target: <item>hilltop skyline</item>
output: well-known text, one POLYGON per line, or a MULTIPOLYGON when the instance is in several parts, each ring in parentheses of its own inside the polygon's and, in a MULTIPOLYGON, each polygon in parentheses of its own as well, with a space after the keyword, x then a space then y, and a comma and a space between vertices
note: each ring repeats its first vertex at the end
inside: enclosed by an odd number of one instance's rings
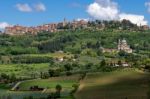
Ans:
POLYGON ((0 29, 4 29, 6 26, 20 24, 20 25, 29 26, 36 26, 42 24, 50 23, 55 22, 59 22, 63 20, 63 18, 65 18, 70 21, 70 20, 79 19, 90 19, 109 20, 118 20, 127 19, 134 23, 138 25, 149 25, 150 19, 149 17, 150 13, 150 1, 148 0, 125 0, 127 1, 119 0, 70 0, 64 0, 60 1, 56 0, 28 0, 24 1, 20 0, 2 0, 0 4, 0 13, 1 11, 0 18, 0 29))

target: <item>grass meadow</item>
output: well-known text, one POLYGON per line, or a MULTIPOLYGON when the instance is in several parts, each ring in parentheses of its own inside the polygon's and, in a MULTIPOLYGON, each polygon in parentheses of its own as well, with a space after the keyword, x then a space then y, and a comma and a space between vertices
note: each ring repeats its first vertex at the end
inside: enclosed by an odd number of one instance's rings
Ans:
POLYGON ((0 73, 5 73, 9 75, 14 74, 19 77, 26 77, 30 78, 33 74, 39 75, 41 71, 47 71, 49 68, 49 64, 47 63, 43 63, 39 64, 0 64, 0 73))
POLYGON ((19 86, 19 89, 23 91, 24 90, 29 90, 31 86, 38 86, 42 88, 46 88, 50 90, 55 90, 56 85, 58 84, 62 86, 63 90, 72 90, 72 85, 77 84, 78 84, 78 83, 80 76, 81 75, 75 75, 71 76, 68 76, 70 77, 64 76, 58 77, 54 77, 47 79, 40 79, 30 80, 22 82, 19 86))
MULTIPOLYGON (((11 96, 12 99, 24 99, 22 98, 28 96, 32 96, 36 99, 38 99, 40 97, 47 97, 51 92, 55 92, 55 88, 57 84, 61 85, 62 86, 61 99, 72 99, 72 96, 71 98, 70 93, 73 89, 72 85, 77 84, 79 84, 79 79, 80 75, 75 75, 67 77, 65 76, 59 77, 55 77, 47 79, 38 79, 25 81, 20 84, 19 85, 19 90, 17 91, 9 91, 9 89, 1 89, 0 92, 0 99, 7 98, 9 96, 11 96), (47 89, 43 91, 29 91, 29 90, 31 86, 38 86, 42 88, 43 88, 47 89)), ((4 87, 4 86, 0 86, 1 87, 5 88, 4 87)))

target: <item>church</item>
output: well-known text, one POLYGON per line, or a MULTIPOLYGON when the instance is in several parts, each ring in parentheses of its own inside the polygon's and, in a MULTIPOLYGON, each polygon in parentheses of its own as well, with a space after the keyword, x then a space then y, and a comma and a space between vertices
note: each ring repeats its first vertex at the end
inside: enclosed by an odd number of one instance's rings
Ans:
POLYGON ((132 53, 133 52, 129 45, 128 45, 126 40, 125 39, 121 40, 119 38, 118 47, 118 51, 124 51, 128 53, 132 53))
POLYGON ((103 53, 107 53, 105 52, 109 53, 113 53, 116 52, 125 51, 127 53, 132 53, 133 51, 127 43, 128 42, 124 39, 120 40, 119 38, 118 44, 118 48, 116 49, 111 49, 101 48, 103 53))

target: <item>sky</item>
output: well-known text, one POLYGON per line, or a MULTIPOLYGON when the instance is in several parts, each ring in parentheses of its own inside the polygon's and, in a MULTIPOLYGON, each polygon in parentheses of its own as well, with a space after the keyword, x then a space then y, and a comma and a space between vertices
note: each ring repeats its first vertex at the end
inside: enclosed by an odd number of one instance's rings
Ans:
POLYGON ((134 23, 138 25, 150 25, 150 0, 1 0, 0 5, 0 29, 3 29, 8 26, 19 24, 19 25, 28 26, 35 26, 48 23, 58 22, 63 21, 64 17, 65 18, 70 21, 76 19, 82 19, 91 20, 95 19, 104 20, 120 20, 127 19, 134 23))

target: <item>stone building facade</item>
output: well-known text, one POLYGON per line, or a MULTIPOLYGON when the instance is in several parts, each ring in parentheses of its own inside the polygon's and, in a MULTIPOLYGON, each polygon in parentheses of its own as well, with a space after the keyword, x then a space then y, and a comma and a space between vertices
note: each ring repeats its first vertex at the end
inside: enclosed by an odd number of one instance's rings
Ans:
POLYGON ((118 47, 118 51, 124 51, 128 53, 132 53, 132 50, 129 45, 128 45, 126 40, 125 39, 121 40, 119 38, 118 47))
POLYGON ((113 53, 116 52, 125 51, 127 53, 132 53, 133 51, 127 43, 127 41, 125 39, 121 40, 119 38, 118 44, 118 48, 116 49, 111 49, 101 48, 103 53, 107 53, 105 52, 109 53, 113 53))

